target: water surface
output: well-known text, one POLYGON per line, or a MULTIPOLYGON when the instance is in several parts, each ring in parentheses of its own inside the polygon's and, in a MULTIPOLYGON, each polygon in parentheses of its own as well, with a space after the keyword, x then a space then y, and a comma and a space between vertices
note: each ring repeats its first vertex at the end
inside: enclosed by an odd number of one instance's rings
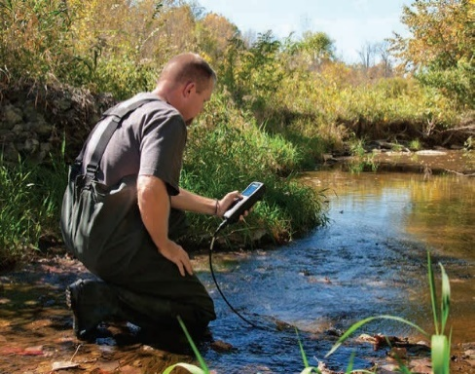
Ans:
MULTIPOLYGON (((344 347, 328 359, 323 359, 336 338, 333 332, 344 331, 353 323, 366 317, 383 314, 400 316, 418 324, 429 332, 434 332, 427 277, 427 251, 431 251, 434 264, 442 263, 451 279, 452 303, 449 326, 453 327, 453 342, 475 341, 475 254, 473 246, 475 239, 475 180, 466 177, 388 172, 354 174, 335 170, 309 173, 301 178, 319 190, 327 188, 330 225, 317 229, 309 235, 278 249, 237 254, 235 259, 230 255, 215 255, 214 259, 219 283, 230 302, 251 322, 273 327, 272 321, 278 320, 293 324, 300 329, 300 336, 311 365, 316 365, 320 359, 335 370, 345 370, 352 349, 357 349, 356 367, 371 367, 370 360, 379 354, 372 351, 372 347, 354 343, 344 347)), ((300 372, 303 368, 296 336, 292 329, 271 332, 254 329, 238 318, 221 299, 209 274, 203 272, 202 277, 217 303, 218 319, 212 325, 213 337, 232 344, 236 349, 227 355, 210 351, 203 353, 210 367, 226 373, 249 373, 264 372, 287 373, 300 372)), ((395 322, 381 321, 366 326, 359 333, 381 333, 416 339, 423 338, 416 330, 395 322)), ((440 289, 440 268, 435 266, 436 286, 440 289)))

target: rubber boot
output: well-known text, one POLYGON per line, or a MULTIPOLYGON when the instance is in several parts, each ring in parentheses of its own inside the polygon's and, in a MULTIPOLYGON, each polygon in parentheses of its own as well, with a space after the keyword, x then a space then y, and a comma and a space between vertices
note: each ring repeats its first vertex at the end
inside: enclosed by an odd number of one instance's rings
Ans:
POLYGON ((101 280, 90 279, 86 280, 79 279, 67 287, 66 294, 66 300, 68 307, 73 311, 73 328, 76 338, 83 340, 91 340, 97 332, 97 328, 100 323, 114 320, 121 319, 121 313, 117 296, 112 288, 101 280))

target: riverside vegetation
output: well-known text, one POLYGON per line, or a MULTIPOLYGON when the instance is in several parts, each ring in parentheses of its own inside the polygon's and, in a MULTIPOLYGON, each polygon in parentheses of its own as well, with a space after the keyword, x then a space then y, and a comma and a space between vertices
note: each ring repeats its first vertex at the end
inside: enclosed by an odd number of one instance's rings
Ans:
MULTIPOLYGON (((182 178, 184 187, 211 196, 219 196, 230 189, 243 188, 252 179, 262 180, 271 188, 247 221, 247 228, 234 235, 248 244, 261 237, 278 241, 287 240, 325 222, 324 191, 316 192, 292 181, 294 174, 319 162, 325 152, 341 152, 369 140, 384 138, 406 146, 437 145, 472 146, 475 75, 473 31, 475 26, 473 2, 466 0, 435 1, 431 0, 417 1, 410 7, 403 7, 401 18, 412 34, 407 39, 397 35, 391 40, 360 47, 361 63, 351 65, 339 60, 332 40, 326 33, 307 31, 299 38, 292 34, 282 40, 275 38, 270 31, 258 35, 244 34, 226 18, 206 11, 196 1, 148 0, 137 2, 110 0, 85 2, 78 0, 0 0, 0 97, 6 102, 10 88, 27 84, 31 96, 41 88, 56 86, 111 93, 116 101, 153 88, 157 72, 170 57, 186 50, 193 50, 204 56, 217 69, 219 84, 206 112, 192 128, 182 178), (265 228, 265 232, 253 233, 256 227, 265 228), (401 63, 397 66, 391 56, 401 63)), ((75 156, 67 153, 69 139, 74 137, 75 129, 64 129, 62 146, 51 150, 50 162, 35 163, 30 161, 26 151, 17 153, 21 159, 15 163, 0 157, 1 211, 0 265, 15 263, 24 248, 38 248, 42 239, 59 237, 57 220, 68 160, 75 156)), ((197 241, 216 226, 215 220, 192 216, 193 229, 188 239, 197 241)))
MULTIPOLYGON (((205 112, 191 128, 182 178, 183 187, 210 196, 220 196, 226 191, 243 188, 254 178, 269 186, 265 198, 242 225, 228 236, 249 247, 258 239, 282 242, 325 223, 325 190, 317 191, 293 181, 295 174, 320 162, 325 153, 361 152, 364 142, 383 138, 394 144, 414 149, 439 145, 465 148, 469 153, 473 147, 475 100, 475 8, 473 0, 419 0, 402 9, 401 19, 410 32, 407 38, 395 34, 392 39, 361 46, 360 63, 350 64, 341 61, 329 34, 308 30, 301 35, 278 39, 270 31, 260 34, 244 33, 223 16, 208 12, 195 1, 175 0, 146 0, 135 2, 120 0, 0 0, 0 101, 5 102, 12 87, 29 87, 28 95, 53 86, 67 91, 73 88, 96 93, 110 93, 117 102, 138 92, 153 89, 158 70, 170 57, 184 51, 194 51, 205 57, 217 71, 219 79, 217 89, 205 112)), ((28 153, 20 150, 18 160, 9 160, 2 154, 7 141, 0 126, 0 206, 0 268, 6 268, 45 244, 60 240, 58 223, 59 209, 66 179, 67 161, 76 155, 69 154, 68 141, 76 129, 64 129, 62 146, 52 149, 49 158, 40 163, 30 159, 28 153)), ((197 247, 217 227, 215 218, 191 216, 192 230, 187 239, 197 247)))

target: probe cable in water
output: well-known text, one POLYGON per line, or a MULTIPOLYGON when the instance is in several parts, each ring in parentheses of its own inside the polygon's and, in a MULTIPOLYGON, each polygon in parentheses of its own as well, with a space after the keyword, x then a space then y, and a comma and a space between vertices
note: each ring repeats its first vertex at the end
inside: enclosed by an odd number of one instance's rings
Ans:
POLYGON ((264 330, 269 330, 250 321, 238 312, 227 299, 221 289, 217 281, 212 264, 212 254, 216 237, 221 230, 228 225, 238 221, 241 215, 243 215, 245 211, 249 210, 257 201, 261 199, 265 191, 265 187, 263 183, 259 182, 253 182, 241 193, 242 198, 238 200, 228 209, 224 215, 224 219, 214 234, 211 243, 209 251, 209 264, 212 277, 218 291, 223 299, 232 311, 242 320, 253 327, 264 330))

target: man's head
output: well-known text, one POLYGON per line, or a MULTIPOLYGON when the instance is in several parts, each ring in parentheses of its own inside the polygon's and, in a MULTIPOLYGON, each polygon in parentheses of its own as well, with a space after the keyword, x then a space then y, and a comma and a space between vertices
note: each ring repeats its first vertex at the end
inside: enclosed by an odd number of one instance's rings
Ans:
POLYGON ((204 103, 210 99, 216 80, 216 74, 207 62, 198 55, 193 53, 185 53, 172 58, 164 67, 157 83, 157 87, 154 92, 176 108, 181 114, 186 122, 189 123, 203 110, 204 103))

